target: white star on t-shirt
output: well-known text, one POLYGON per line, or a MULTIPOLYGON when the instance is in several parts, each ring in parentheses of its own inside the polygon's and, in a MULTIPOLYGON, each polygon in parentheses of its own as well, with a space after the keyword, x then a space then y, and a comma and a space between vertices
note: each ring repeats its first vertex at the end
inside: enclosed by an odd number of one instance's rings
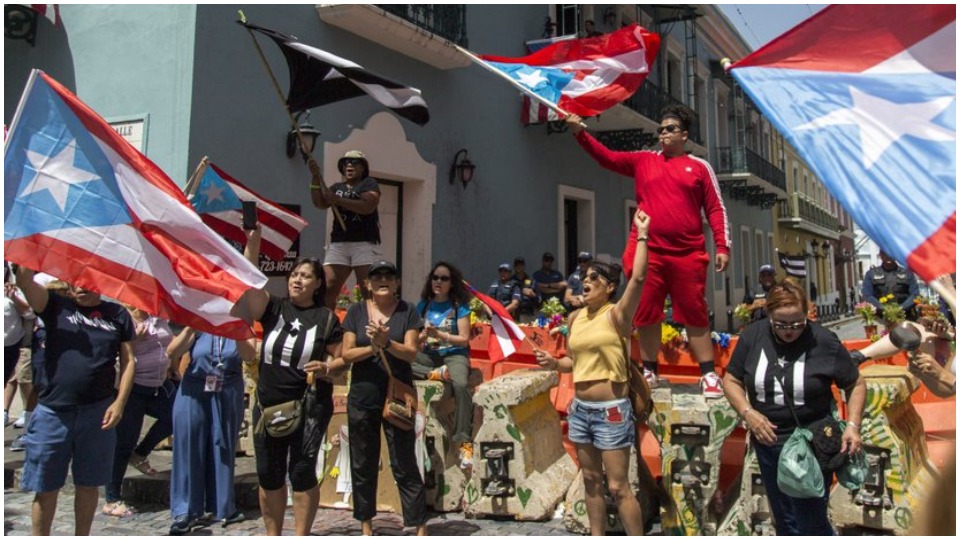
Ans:
POLYGON ((291 328, 294 332, 298 332, 302 326, 302 323, 298 320, 300 319, 296 319, 290 323, 291 328))

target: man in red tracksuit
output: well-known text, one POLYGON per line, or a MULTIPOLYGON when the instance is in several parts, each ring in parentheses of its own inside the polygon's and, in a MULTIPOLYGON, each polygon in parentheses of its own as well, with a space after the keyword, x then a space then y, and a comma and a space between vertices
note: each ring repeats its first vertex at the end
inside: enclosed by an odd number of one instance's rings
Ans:
POLYGON ((692 116, 688 107, 670 106, 662 110, 660 126, 657 131, 662 151, 616 152, 608 149, 583 130, 580 117, 571 114, 566 120, 578 143, 604 168, 634 178, 638 208, 652 217, 649 238, 639 238, 633 228, 623 256, 624 270, 629 277, 637 241, 648 242, 649 255, 648 268, 640 305, 634 318, 634 326, 639 328, 641 353, 645 375, 652 384, 656 383, 657 355, 659 348, 665 296, 669 293, 672 301, 674 321, 685 324, 690 347, 699 363, 702 375, 700 385, 705 397, 718 398, 723 396, 720 380, 715 371, 705 292, 708 256, 701 224, 701 209, 705 212, 716 243, 715 270, 720 273, 726 269, 730 252, 729 226, 717 179, 710 165, 704 160, 686 153, 684 149, 692 116))

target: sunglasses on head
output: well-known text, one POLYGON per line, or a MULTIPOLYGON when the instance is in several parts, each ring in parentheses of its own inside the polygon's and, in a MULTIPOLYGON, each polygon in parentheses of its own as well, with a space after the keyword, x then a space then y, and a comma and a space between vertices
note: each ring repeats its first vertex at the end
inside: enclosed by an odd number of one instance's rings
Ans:
POLYGON ((668 124, 670 125, 656 127, 656 131, 657 135, 659 135, 665 132, 669 133, 673 133, 682 130, 679 126, 675 124, 668 124))
POLYGON ((775 330, 786 331, 793 331, 800 330, 804 329, 807 323, 807 320, 792 323, 788 323, 776 321, 771 320, 771 324, 775 330))
POLYGON ((432 275, 431 277, 432 281, 447 282, 451 281, 451 277, 450 276, 440 275, 432 275))

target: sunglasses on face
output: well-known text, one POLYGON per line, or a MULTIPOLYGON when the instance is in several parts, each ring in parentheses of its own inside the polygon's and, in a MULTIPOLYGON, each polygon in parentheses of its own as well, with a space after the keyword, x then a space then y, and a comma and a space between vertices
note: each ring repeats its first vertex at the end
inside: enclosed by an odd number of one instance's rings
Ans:
POLYGON ((776 321, 771 320, 771 324, 775 330, 784 331, 795 331, 804 329, 807 323, 807 320, 792 323, 788 323, 776 321))
POLYGON ((596 271, 592 271, 586 274, 586 279, 590 280, 591 281, 597 281, 601 279, 605 280, 603 281, 608 281, 607 279, 596 271))
POLYGON ((679 131, 680 131, 680 127, 675 124, 671 124, 664 126, 659 126, 656 130, 657 136, 665 132, 669 133, 673 133, 679 131))
POLYGON ((362 164, 362 160, 355 158, 347 158, 342 161, 342 162, 345 166, 348 165, 356 166, 357 165, 362 164))
POLYGON ((432 275, 431 277, 432 281, 437 281, 446 283, 451 281, 451 277, 450 276, 440 275, 432 275))

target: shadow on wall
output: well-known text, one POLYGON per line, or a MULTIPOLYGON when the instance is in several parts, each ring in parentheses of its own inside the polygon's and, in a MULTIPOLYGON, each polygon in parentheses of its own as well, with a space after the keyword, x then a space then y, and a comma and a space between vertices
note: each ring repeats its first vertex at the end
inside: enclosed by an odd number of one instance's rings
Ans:
MULTIPOLYGON (((63 20, 61 11, 61 26, 54 26, 51 21, 39 14, 36 19, 32 46, 27 40, 10 37, 14 33, 5 28, 4 49, 4 124, 9 127, 32 69, 40 69, 74 92, 76 92, 76 77, 74 64, 69 42, 69 19, 63 20)), ((23 33, 24 28, 20 27, 16 33, 23 33)), ((5 15, 11 6, 5 5, 5 15)))

